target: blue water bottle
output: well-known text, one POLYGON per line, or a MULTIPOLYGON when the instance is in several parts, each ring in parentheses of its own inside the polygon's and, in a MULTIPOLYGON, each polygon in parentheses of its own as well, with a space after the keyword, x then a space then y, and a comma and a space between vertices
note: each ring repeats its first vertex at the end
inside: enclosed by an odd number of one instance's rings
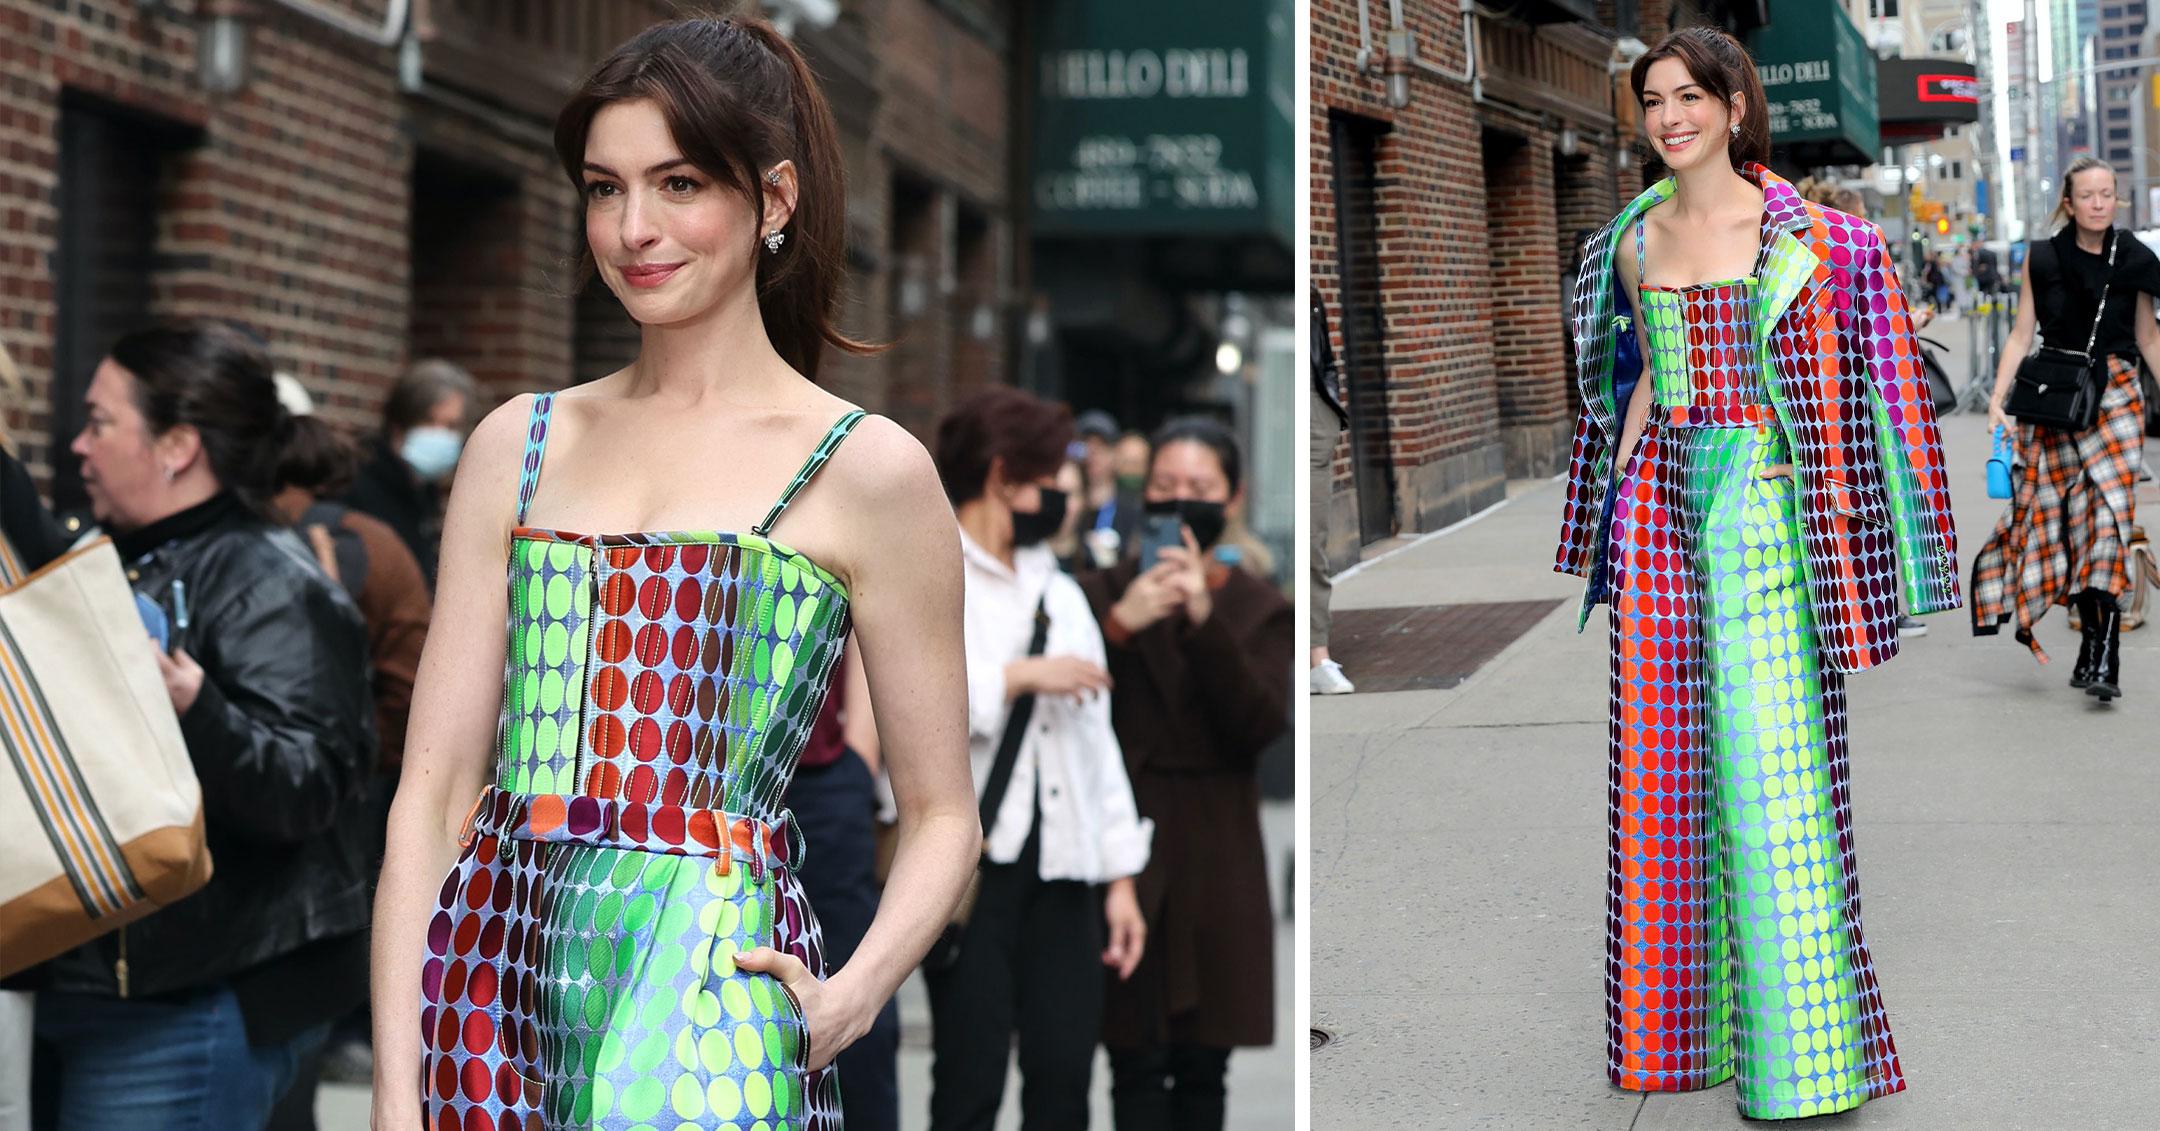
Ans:
POLYGON ((2012 447, 2004 429, 1997 427, 1993 433, 1993 449, 1986 466, 1988 496, 1993 499, 2010 499, 2013 493, 2011 471, 2012 447))

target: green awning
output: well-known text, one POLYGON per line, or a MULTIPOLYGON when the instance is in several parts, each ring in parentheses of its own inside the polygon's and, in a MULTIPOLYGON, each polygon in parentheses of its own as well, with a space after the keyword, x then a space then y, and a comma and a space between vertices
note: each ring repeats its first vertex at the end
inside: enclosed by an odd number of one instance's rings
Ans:
POLYGON ((1036 234, 1052 236, 1272 236, 1288 247, 1294 232, 1293 17, 1289 0, 1230 7, 1145 0, 1056 0, 1042 3, 1033 79, 1032 225, 1036 234))
POLYGON ((1789 165, 1871 164, 1878 159, 1881 141, 1877 107, 1876 61, 1862 34, 1841 5, 1814 0, 1768 0, 1769 23, 1748 34, 1748 45, 1757 62, 1767 98, 1772 146, 1789 165))

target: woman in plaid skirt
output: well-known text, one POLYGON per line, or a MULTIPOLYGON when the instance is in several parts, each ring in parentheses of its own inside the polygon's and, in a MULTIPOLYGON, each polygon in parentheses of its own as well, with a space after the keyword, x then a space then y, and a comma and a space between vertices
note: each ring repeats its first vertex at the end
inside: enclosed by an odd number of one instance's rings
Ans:
POLYGON ((2079 615, 2083 640, 2069 683, 2107 702, 2121 696, 2118 598, 2130 586, 2126 551, 2134 521, 2134 490, 2142 456, 2144 411, 2136 367, 2140 357, 2160 369, 2160 325, 2155 322, 2153 295, 2160 292, 2160 258, 2113 221, 2117 204, 2113 169, 2088 155, 2069 166, 2052 220, 2059 228, 2051 239, 2030 245, 2015 325, 2002 355, 1990 404, 1990 424, 2015 434, 2019 465, 2012 500, 1974 565, 1971 601, 1975 634, 1989 636, 2014 617, 2015 635, 2043 663, 2048 659, 2032 629, 2052 604, 2072 605, 2079 615), (2092 340, 2094 354, 2107 357, 2108 379, 2094 426, 2079 432, 2012 422, 2004 407, 2019 364, 2031 350, 2036 323, 2045 342, 2073 350, 2092 340), (2098 310, 2105 289, 2106 311, 2098 310))

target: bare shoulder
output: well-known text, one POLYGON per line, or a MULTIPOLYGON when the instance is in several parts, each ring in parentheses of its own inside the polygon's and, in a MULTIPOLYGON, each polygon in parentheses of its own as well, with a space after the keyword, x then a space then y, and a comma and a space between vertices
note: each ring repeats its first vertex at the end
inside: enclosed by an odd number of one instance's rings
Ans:
POLYGON ((957 526, 930 454, 914 436, 888 418, 871 414, 858 424, 821 474, 831 480, 824 485, 845 531, 836 555, 838 570, 859 594, 867 574, 888 573, 893 562, 928 568, 949 555, 955 578, 958 570, 957 526))
POLYGON ((451 516, 490 515, 499 510, 505 515, 514 515, 525 444, 535 394, 517 394, 485 415, 465 442, 450 499, 451 516))
POLYGON ((872 506, 903 506, 926 499, 942 504, 944 496, 933 461, 921 442, 893 420, 872 413, 862 418, 836 452, 825 471, 850 496, 872 506))

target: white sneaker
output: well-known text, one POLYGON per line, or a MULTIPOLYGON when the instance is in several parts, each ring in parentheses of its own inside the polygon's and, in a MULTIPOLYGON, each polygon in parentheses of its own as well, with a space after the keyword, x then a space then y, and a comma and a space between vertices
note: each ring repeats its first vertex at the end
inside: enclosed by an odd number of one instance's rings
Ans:
POLYGON ((1310 693, 1324 695, 1348 694, 1354 692, 1354 686, 1336 661, 1330 659, 1310 668, 1310 693))
POLYGON ((1900 636, 1905 638, 1924 636, 1928 634, 1928 625, 1918 618, 1901 614, 1897 622, 1897 629, 1900 636))

